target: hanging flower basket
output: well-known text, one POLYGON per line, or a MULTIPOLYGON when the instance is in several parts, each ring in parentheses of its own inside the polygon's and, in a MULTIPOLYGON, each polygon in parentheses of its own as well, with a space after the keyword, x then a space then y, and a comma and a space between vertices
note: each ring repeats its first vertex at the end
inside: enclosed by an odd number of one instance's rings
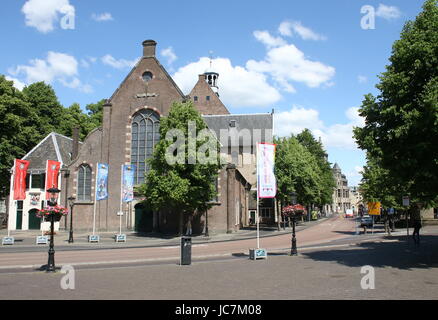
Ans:
POLYGON ((285 216, 289 216, 287 217, 294 216, 302 215, 306 214, 306 210, 305 207, 299 204, 295 204, 297 205, 290 205, 283 208, 282 213, 285 216))
POLYGON ((36 216, 40 218, 44 218, 48 221, 52 215, 53 216, 55 221, 60 221, 62 217, 67 215, 69 213, 68 212, 67 208, 60 206, 56 205, 58 206, 48 206, 43 209, 38 210, 36 214, 36 216))

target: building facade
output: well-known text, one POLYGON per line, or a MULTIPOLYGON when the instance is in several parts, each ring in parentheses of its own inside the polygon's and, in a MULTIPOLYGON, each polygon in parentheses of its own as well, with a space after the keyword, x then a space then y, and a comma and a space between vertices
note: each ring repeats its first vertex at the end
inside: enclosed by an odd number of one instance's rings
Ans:
POLYGON ((333 173, 336 183, 336 189, 334 190, 333 197, 332 211, 338 213, 346 213, 346 209, 351 209, 350 190, 348 186, 348 181, 346 177, 342 172, 338 164, 336 162, 332 169, 333 173))
MULTIPOLYGON (((94 226, 97 231, 117 231, 119 227, 119 219, 118 212, 123 212, 123 229, 141 232, 152 232, 173 233, 177 232, 179 221, 174 212, 154 212, 145 206, 142 198, 137 195, 131 203, 121 203, 121 165, 136 165, 137 169, 134 175, 135 184, 143 184, 148 169, 145 160, 151 157, 155 146, 161 138, 159 133, 160 119, 167 116, 173 102, 193 101, 194 106, 201 114, 208 127, 221 139, 222 151, 228 161, 219 172, 216 183, 218 194, 217 198, 212 200, 213 207, 206 212, 195 213, 192 224, 194 233, 200 233, 208 227, 210 233, 234 232, 249 223, 249 197, 256 184, 255 171, 255 147, 257 142, 272 142, 273 114, 232 115, 220 100, 218 84, 219 73, 209 70, 200 75, 196 84, 189 95, 184 95, 168 73, 156 58, 156 41, 146 39, 143 43, 143 56, 103 106, 103 119, 102 126, 90 132, 81 144, 78 139, 69 140, 69 145, 64 147, 70 150, 69 159, 63 159, 63 169, 59 179, 62 192, 60 203, 67 207, 67 198, 71 196, 75 197, 73 224, 76 230, 92 230, 94 226), (108 199, 96 201, 96 168, 98 162, 108 164, 108 199), (244 129, 251 134, 237 140, 237 145, 229 145, 228 141, 240 133, 244 129)), ((12 218, 9 227, 13 230, 17 227, 18 207, 17 201, 13 201, 9 211, 12 218)), ((39 161, 46 160, 54 155, 43 155, 39 161)), ((29 229, 25 222, 20 226, 24 230, 29 229)), ((28 217, 23 216, 21 221, 28 221, 28 217)), ((40 206, 44 200, 41 191, 40 206)), ((26 212, 30 207, 23 207, 22 211, 26 212)))

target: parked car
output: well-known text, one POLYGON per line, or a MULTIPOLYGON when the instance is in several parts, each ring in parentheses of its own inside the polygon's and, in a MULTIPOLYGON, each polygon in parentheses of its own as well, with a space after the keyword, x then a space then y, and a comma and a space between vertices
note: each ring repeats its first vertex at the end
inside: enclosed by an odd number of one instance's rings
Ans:
POLYGON ((369 216, 363 216, 360 221, 361 224, 359 225, 362 227, 372 227, 373 225, 373 219, 372 217, 368 215, 369 216))

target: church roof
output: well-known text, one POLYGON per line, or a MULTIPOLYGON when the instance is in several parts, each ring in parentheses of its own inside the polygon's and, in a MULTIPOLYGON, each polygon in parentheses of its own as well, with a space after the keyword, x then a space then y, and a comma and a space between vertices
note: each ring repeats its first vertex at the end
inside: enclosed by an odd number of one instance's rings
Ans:
MULTIPOLYGON (((258 142, 272 142, 273 138, 273 114, 238 114, 216 115, 204 115, 202 116, 208 127, 215 132, 216 136, 220 139, 220 131, 226 129, 230 131, 235 128, 240 132, 245 129, 249 130, 252 136, 252 140, 250 145, 254 145, 258 142), (255 133, 253 130, 260 130, 260 139, 255 133)), ((243 146, 248 146, 247 140, 243 139, 243 146)))
POLYGON ((60 161, 63 167, 67 165, 71 160, 71 155, 73 147, 73 139, 67 137, 54 132, 53 132, 48 135, 36 146, 28 153, 21 159, 25 160, 30 161, 28 170, 36 173, 45 171, 46 167, 46 160, 51 160, 60 161))

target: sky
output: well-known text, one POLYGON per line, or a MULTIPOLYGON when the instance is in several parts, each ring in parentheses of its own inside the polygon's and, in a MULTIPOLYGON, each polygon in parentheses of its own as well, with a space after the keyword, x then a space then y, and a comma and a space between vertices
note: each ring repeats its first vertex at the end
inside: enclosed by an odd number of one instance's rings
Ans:
POLYGON ((352 135, 353 126, 363 126, 364 121, 358 114, 364 95, 370 93, 377 95, 378 75, 385 71, 394 41, 398 39, 406 21, 415 19, 421 10, 422 0, 330 0, 216 1, 195 0, 177 1, 162 0, 158 1, 132 0, 128 1, 78 0, 2 0, 0 16, 1 49, 0 54, 0 71, 20 89, 34 82, 43 81, 52 85, 61 103, 66 107, 78 102, 84 110, 86 105, 110 97, 142 55, 142 40, 152 39, 157 42, 157 57, 185 94, 189 93, 201 73, 210 68, 219 73, 219 96, 232 114, 274 112, 275 135, 282 136, 298 133, 308 127, 317 139, 321 138, 331 163, 338 163, 352 187, 359 184, 361 177, 360 172, 366 161, 364 152, 358 149, 352 135))

